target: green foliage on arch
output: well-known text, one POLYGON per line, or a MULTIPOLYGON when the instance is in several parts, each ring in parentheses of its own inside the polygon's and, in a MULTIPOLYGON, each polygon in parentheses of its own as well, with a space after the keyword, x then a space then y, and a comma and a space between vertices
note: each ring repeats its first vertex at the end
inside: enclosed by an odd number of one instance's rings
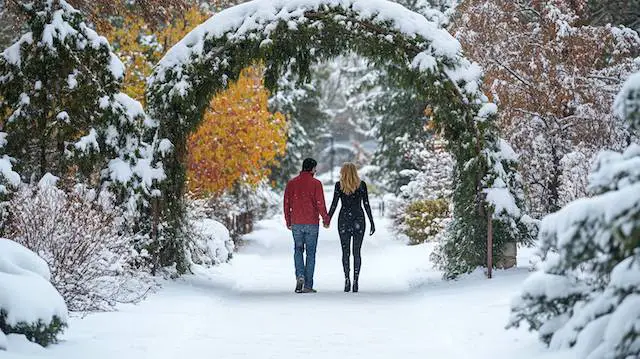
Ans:
POLYGON ((495 248, 499 250, 504 242, 528 242, 532 235, 521 220, 524 213, 519 179, 514 158, 503 153, 511 148, 499 138, 494 124, 495 110, 480 90, 481 70, 462 56, 459 43, 445 31, 421 16, 391 2, 380 0, 353 0, 337 2, 328 0, 296 0, 292 1, 256 0, 221 12, 193 31, 167 53, 155 69, 147 90, 150 115, 160 123, 160 138, 169 138, 175 147, 174 154, 163 162, 168 179, 164 184, 165 240, 159 245, 160 263, 164 265, 176 264, 179 271, 187 270, 181 249, 184 208, 182 198, 185 188, 186 137, 197 128, 211 97, 225 89, 228 82, 237 79, 242 69, 256 62, 266 65, 265 83, 272 90, 276 90, 277 79, 290 70, 303 81, 309 78, 312 64, 352 51, 385 68, 400 86, 416 89, 432 105, 434 122, 444 133, 456 162, 455 174, 454 219, 448 240, 440 249, 439 262, 450 278, 483 265, 486 254, 486 232, 489 208, 494 208, 495 248), (495 187, 494 193, 507 193, 509 206, 501 202, 488 203, 486 193, 495 187))

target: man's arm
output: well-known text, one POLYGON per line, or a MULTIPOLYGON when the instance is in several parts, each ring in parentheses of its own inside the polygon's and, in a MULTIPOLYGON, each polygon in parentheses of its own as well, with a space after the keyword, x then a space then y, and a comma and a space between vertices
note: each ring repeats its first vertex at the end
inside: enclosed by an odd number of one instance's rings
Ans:
POLYGON ((289 183, 286 184, 284 195, 284 202, 283 200, 284 206, 284 215, 286 223, 287 228, 291 229, 291 191, 289 183))
POLYGON ((330 222, 330 219, 327 213, 325 201, 323 188, 321 182, 316 182, 315 198, 315 202, 318 210, 323 220, 323 225, 328 226, 330 222))

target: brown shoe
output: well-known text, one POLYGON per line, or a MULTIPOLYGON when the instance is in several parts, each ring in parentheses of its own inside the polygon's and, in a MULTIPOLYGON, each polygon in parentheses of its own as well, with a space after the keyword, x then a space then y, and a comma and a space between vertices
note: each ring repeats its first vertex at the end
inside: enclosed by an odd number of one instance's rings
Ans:
POLYGON ((317 293, 317 290, 310 288, 304 288, 302 291, 302 293, 317 293))

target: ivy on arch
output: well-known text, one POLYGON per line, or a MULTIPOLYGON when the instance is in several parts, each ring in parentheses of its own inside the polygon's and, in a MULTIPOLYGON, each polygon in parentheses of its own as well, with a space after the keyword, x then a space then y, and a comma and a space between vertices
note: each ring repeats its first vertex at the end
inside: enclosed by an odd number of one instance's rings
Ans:
POLYGON ((492 216, 495 236, 494 255, 499 260, 505 243, 529 242, 534 233, 525 215, 520 177, 517 172, 517 159, 508 144, 499 138, 495 122, 496 106, 489 102, 480 89, 482 69, 464 57, 459 43, 446 31, 424 17, 390 1, 378 0, 255 0, 220 12, 195 29, 169 51, 156 67, 148 83, 147 98, 151 117, 159 121, 160 137, 169 139, 175 147, 172 155, 164 160, 168 179, 164 184, 164 218, 167 224, 159 253, 161 265, 177 264, 178 270, 186 271, 183 247, 184 206, 186 142, 188 135, 197 128, 211 97, 225 89, 229 81, 236 80, 242 69, 256 62, 266 65, 265 82, 268 88, 275 91, 278 78, 290 69, 303 81, 309 78, 311 65, 349 51, 355 52, 384 68, 395 77, 399 86, 413 87, 431 104, 434 123, 443 133, 456 160, 453 223, 449 229, 448 240, 441 244, 435 257, 449 278, 485 264, 488 219, 492 216))

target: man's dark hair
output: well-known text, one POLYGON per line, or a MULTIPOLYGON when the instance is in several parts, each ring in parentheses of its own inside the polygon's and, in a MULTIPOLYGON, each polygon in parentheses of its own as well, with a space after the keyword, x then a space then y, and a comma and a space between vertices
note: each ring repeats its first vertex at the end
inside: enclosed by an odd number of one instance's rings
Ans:
POLYGON ((305 158, 302 165, 302 171, 310 172, 311 171, 317 166, 317 162, 314 159, 310 158, 305 158))

